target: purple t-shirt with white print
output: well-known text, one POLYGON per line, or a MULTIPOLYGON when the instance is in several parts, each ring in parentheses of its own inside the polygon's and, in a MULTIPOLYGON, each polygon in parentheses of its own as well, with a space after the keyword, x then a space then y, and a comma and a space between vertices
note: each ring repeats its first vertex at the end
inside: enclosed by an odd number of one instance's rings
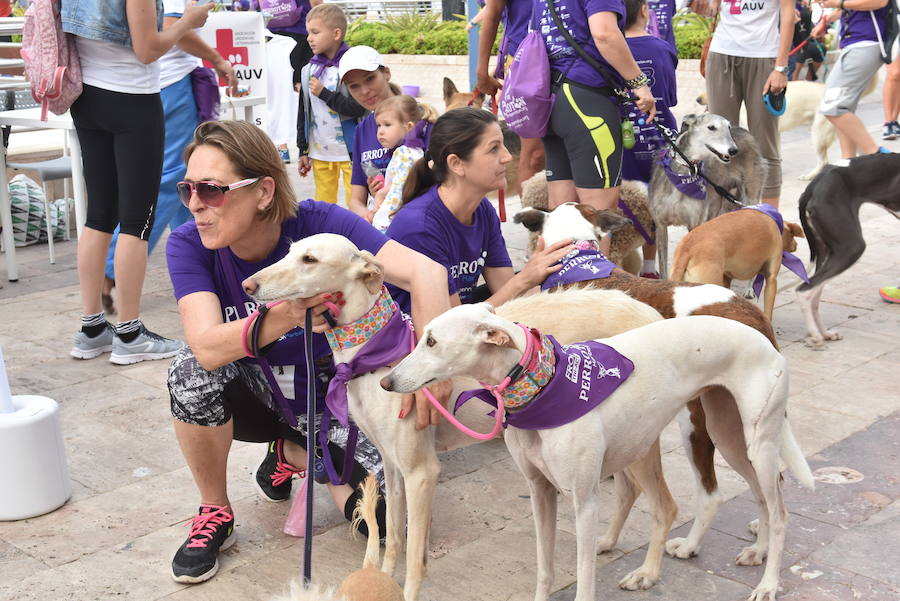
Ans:
MULTIPOLYGON (((462 224, 444 204, 434 186, 422 195, 412 200, 397 212, 386 233, 388 237, 427 256, 447 268, 449 294, 458 293, 462 304, 472 302, 472 294, 485 267, 511 267, 512 263, 501 234, 499 218, 496 211, 487 199, 483 199, 475 211, 471 225, 462 224)), ((391 294, 405 312, 410 312, 410 298, 406 291, 389 286, 391 294)))
POLYGON ((659 34, 660 39, 664 40, 675 47, 675 41, 674 30, 672 26, 672 19, 676 11, 675 0, 648 0, 647 4, 650 10, 654 13, 659 34))
POLYGON ((506 0, 506 6, 502 15, 503 30, 504 32, 501 44, 501 48, 507 56, 514 56, 519 46, 524 39, 528 32, 528 26, 532 16, 533 0, 506 0))
MULTIPOLYGON (((532 20, 534 29, 541 32, 545 41, 551 68, 565 74, 568 79, 587 86, 602 87, 606 83, 601 75, 572 48, 564 36, 559 32, 554 20, 548 9, 546 0, 534 0, 532 20)), ((625 9, 623 0, 555 0, 554 4, 558 16, 574 40, 596 61, 607 66, 610 72, 615 73, 615 69, 606 62, 593 42, 588 23, 588 17, 601 12, 611 12, 616 14, 619 30, 624 29, 625 9)))
MULTIPOLYGON (((210 250, 203 246, 195 221, 191 220, 176 229, 168 238, 166 250, 168 268, 176 299, 197 292, 211 292, 217 295, 221 304, 223 321, 228 322, 240 320, 256 309, 257 304, 241 290, 237 291, 229 283, 217 250, 210 250)), ((387 241, 387 237, 354 213, 330 203, 307 200, 299 203, 296 216, 282 223, 281 236, 274 250, 265 258, 257 262, 246 262, 237 257, 228 249, 223 250, 233 258, 238 283, 260 270, 275 263, 286 255, 292 242, 320 233, 335 233, 346 237, 358 247, 376 254, 387 241)), ((272 366, 291 366, 304 363, 305 354, 303 329, 298 327, 286 333, 273 346, 265 358, 272 366)), ((306 369, 296 369, 294 373, 295 396, 284 393, 289 398, 303 397, 306 389, 306 369)), ((315 334, 313 340, 315 358, 321 358, 331 353, 324 335, 315 334)), ((297 406, 298 413, 305 413, 305 406, 297 406)), ((240 361, 255 363, 255 359, 245 358, 240 361)))
MULTIPOLYGON (((649 77, 651 90, 656 100, 657 118, 660 124, 677 131, 677 121, 669 108, 677 103, 676 68, 678 61, 675 47, 660 39, 647 35, 625 39, 639 67, 649 77)), ((636 145, 631 149, 626 149, 623 154, 622 178, 628 180, 638 180, 649 184, 652 168, 654 151, 665 144, 653 123, 638 124, 638 119, 644 116, 631 105, 621 106, 622 114, 632 121, 636 145)))
POLYGON ((301 9, 300 17, 295 24, 286 27, 276 28, 269 28, 270 31, 274 33, 292 33, 302 35, 308 34, 306 26, 306 18, 308 13, 311 9, 311 4, 309 0, 294 0, 295 4, 301 9))
POLYGON ((357 126, 354 136, 353 150, 351 156, 352 166, 351 185, 368 186, 368 176, 365 171, 363 165, 369 162, 384 175, 394 150, 383 148, 377 138, 377 126, 374 113, 370 113, 357 126))
POLYGON ((845 10, 841 16, 839 48, 844 48, 860 42, 879 42, 879 35, 874 28, 877 22, 880 39, 884 39, 886 32, 887 6, 873 11, 863 10, 859 11, 845 10))

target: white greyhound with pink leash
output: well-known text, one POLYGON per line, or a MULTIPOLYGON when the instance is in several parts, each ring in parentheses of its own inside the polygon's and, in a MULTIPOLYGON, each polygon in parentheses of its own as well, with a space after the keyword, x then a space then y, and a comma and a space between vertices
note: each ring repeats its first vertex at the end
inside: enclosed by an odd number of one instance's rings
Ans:
MULTIPOLYGON (((407 543, 404 594, 406 601, 415 601, 423 581, 433 496, 440 469, 437 453, 477 442, 444 420, 437 427, 417 430, 412 419, 397 419, 402 395, 383 390, 378 383, 394 362, 390 356, 404 355, 412 349, 408 331, 382 287, 383 271, 372 255, 356 248, 348 239, 332 234, 318 234, 294 243, 286 257, 244 281, 245 290, 259 302, 312 296, 324 292, 342 291, 347 304, 336 317, 337 327, 327 334, 339 372, 334 381, 346 383, 346 404, 332 412, 344 420, 348 413, 379 450, 384 460, 387 510, 387 534, 383 571, 393 574, 404 539, 407 543), (386 362, 372 361, 376 354, 382 354, 386 362), (404 537, 404 520, 408 526, 404 537)), ((535 323, 565 341, 575 341, 586 335, 605 336, 661 319, 657 311, 617 291, 575 290, 565 293, 536 295, 508 302, 497 311, 511 318, 535 323)), ((482 433, 501 423, 487 416, 488 410, 477 403, 468 403, 456 416, 462 423, 482 433)), ((479 387, 476 380, 454 379, 454 397, 462 391, 479 387)), ((658 564, 654 576, 643 581, 642 588, 652 585, 658 577, 658 564)), ((655 463, 661 481, 658 452, 655 463)), ((665 495, 674 506, 666 488, 665 495)))
MULTIPOLYGON (((755 553, 768 556, 764 575, 748 599, 755 601, 774 601, 778 585, 787 514, 783 502, 779 458, 783 460, 804 486, 813 488, 813 477, 787 421, 788 377, 786 360, 760 332, 737 322, 707 315, 661 320, 603 340, 561 346, 550 337, 496 315, 489 304, 458 306, 432 320, 415 349, 381 383, 386 390, 409 393, 450 375, 472 377, 488 386, 508 410, 505 441, 519 469, 528 481, 536 527, 538 565, 535 601, 547 601, 552 590, 557 490, 574 499, 577 547, 577 601, 594 601, 597 541, 600 536, 599 486, 602 479, 622 470, 647 453, 664 428, 687 403, 701 394, 709 431, 719 448, 731 446, 730 453, 745 459, 731 464, 748 481, 762 508, 755 553)), ((483 389, 479 398, 491 397, 483 389)))

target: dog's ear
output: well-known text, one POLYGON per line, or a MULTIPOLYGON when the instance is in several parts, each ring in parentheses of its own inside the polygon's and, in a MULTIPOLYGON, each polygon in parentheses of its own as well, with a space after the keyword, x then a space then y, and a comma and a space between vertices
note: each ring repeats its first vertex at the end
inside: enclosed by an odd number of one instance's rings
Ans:
POLYGON ((447 77, 443 77, 443 99, 446 104, 454 94, 458 93, 458 90, 454 83, 447 77))
POLYGON ((540 233, 543 229, 544 223, 549 214, 547 212, 537 209, 525 209, 518 212, 513 216, 513 221, 522 225, 530 231, 540 233))
POLYGON ((516 348, 512 339, 508 333, 501 328, 491 324, 481 324, 476 329, 476 337, 485 343, 494 345, 498 347, 507 348, 516 348))
POLYGON ((785 228, 796 238, 805 238, 805 235, 801 225, 793 222, 789 222, 785 221, 784 224, 785 228))
POLYGON ((369 251, 361 250, 354 258, 354 263, 357 269, 357 277, 363 281, 368 291, 372 294, 378 293, 381 289, 384 279, 384 272, 382 266, 369 251))
POLYGON ((614 211, 606 209, 602 209, 595 212, 592 220, 595 227, 595 232, 599 238, 606 234, 614 232, 632 224, 632 220, 614 211))
POLYGON ((688 114, 683 117, 681 125, 681 132, 687 131, 692 125, 696 123, 698 116, 695 114, 688 114))

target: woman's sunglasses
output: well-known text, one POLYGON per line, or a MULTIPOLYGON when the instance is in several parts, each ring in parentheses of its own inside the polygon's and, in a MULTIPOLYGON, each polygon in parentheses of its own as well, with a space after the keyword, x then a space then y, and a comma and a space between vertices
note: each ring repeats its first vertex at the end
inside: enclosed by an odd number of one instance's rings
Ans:
POLYGON ((208 207, 221 207, 225 200, 225 193, 229 191, 234 190, 251 185, 259 181, 260 177, 250 179, 246 179, 224 186, 219 185, 211 182, 205 181, 194 182, 184 181, 176 183, 176 189, 180 200, 184 206, 189 208, 191 197, 195 192, 201 202, 208 207))

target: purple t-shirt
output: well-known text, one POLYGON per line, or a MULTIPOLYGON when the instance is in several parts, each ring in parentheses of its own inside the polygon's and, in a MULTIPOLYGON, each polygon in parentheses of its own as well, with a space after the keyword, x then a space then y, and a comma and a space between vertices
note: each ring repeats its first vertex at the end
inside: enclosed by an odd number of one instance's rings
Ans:
MULTIPOLYGON (((565 74, 568 79, 587 86, 602 87, 606 83, 601 75, 570 46, 566 39, 558 30, 545 0, 534 0, 532 20, 534 30, 542 33, 546 42, 551 68, 565 74)), ((619 29, 624 30, 625 9, 623 0, 555 0, 554 4, 557 14, 573 39, 581 45, 592 58, 608 67, 609 71, 615 73, 615 69, 605 61, 594 43, 589 29, 588 17, 601 12, 611 12, 616 14, 619 29)))
POLYGON ((533 0, 506 0, 506 6, 502 14, 502 20, 504 33, 500 48, 501 52, 507 56, 514 56, 520 44, 528 33, 528 26, 532 16, 533 0))
POLYGON ((369 113, 358 125, 355 131, 353 148, 351 155, 352 166, 351 185, 368 186, 368 176, 363 168, 363 163, 371 163, 373 167, 378 169, 384 175, 394 150, 383 148, 377 138, 377 126, 374 113, 369 113))
POLYGON ((301 12, 300 17, 296 23, 288 27, 276 28, 269 28, 270 31, 274 33, 283 33, 285 32, 304 35, 308 34, 306 26, 306 17, 311 8, 309 0, 294 0, 297 6, 301 7, 301 12))
MULTIPOLYGON (((475 211, 472 225, 462 224, 444 204, 435 186, 398 210, 386 233, 388 237, 427 256, 447 268, 448 274, 449 294, 458 293, 462 304, 472 302, 472 294, 484 267, 511 267, 512 263, 501 234, 499 218, 496 211, 487 199, 483 199, 475 211)), ((389 286, 391 294, 405 312, 410 312, 410 298, 406 291, 389 286)))
POLYGON ((839 47, 842 49, 853 44, 865 41, 879 41, 878 32, 876 34, 875 23, 877 23, 881 38, 884 39, 886 32, 887 6, 874 11, 862 10, 864 11, 845 10, 841 16, 840 37, 839 47))
MULTIPOLYGON (((677 54, 674 46, 663 40, 647 35, 625 39, 638 65, 650 80, 651 90, 656 100, 657 118, 662 125, 677 131, 677 122, 669 107, 677 104, 676 68, 678 61, 677 54)), ((623 153, 622 178, 628 180, 638 180, 649 184, 652 168, 654 150, 665 145, 656 128, 652 123, 638 124, 638 120, 641 116, 632 105, 625 105, 620 110, 632 121, 636 143, 633 148, 623 153)))
POLYGON ((648 0, 647 4, 649 8, 655 15, 657 28, 661 39, 666 41, 675 47, 675 40, 674 31, 672 25, 672 19, 675 13, 676 8, 674 0, 648 0))
MULTIPOLYGON (((203 246, 195 221, 191 220, 176 229, 168 238, 166 251, 168 268, 176 299, 200 291, 211 292, 218 296, 221 304, 223 321, 229 322, 241 319, 256 309, 257 304, 241 290, 236 292, 228 283, 218 251, 208 249, 203 246)), ((228 248, 223 251, 229 254, 236 269, 238 282, 283 258, 287 253, 292 242, 320 233, 333 233, 345 236, 358 247, 376 254, 389 239, 352 212, 329 203, 308 200, 299 203, 297 216, 284 222, 278 244, 269 256, 258 262, 246 262, 237 257, 228 248)), ((266 358, 273 367, 303 364, 305 355, 303 329, 298 327, 288 332, 273 345, 266 358)), ((314 352, 316 359, 330 354, 328 343, 323 335, 317 333, 314 337, 314 352)), ((294 379, 295 389, 300 397, 306 389, 306 369, 296 369, 294 379)), ((305 404, 297 407, 299 413, 305 413, 305 404)), ((254 359, 244 358, 240 361, 256 363, 254 359)))

